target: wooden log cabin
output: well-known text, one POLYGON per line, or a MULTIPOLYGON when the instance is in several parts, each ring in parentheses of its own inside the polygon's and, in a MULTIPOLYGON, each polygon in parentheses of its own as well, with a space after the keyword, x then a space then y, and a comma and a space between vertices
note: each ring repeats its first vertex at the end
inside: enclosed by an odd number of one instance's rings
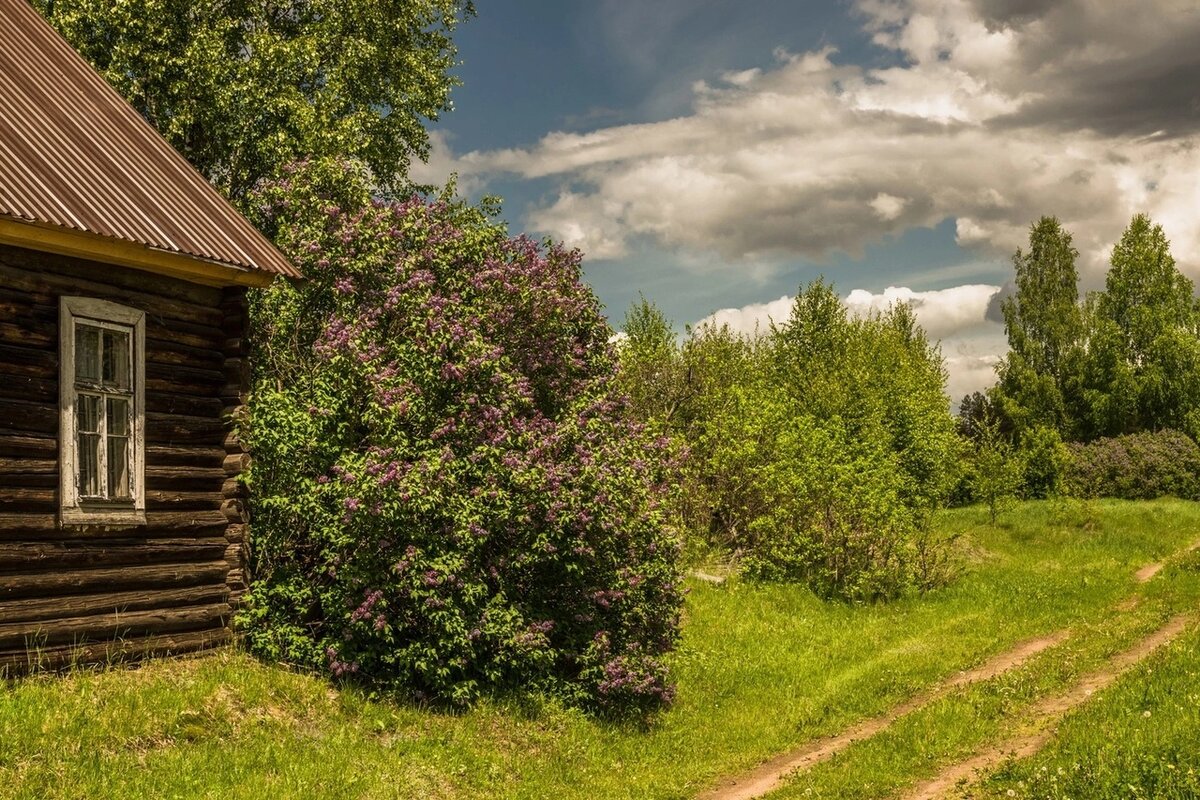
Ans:
POLYGON ((232 423, 245 401, 248 374, 245 360, 246 288, 298 275, 294 267, 177 153, 23 0, 0 0, 0 673, 141 654, 195 650, 226 641, 231 610, 244 589, 247 522, 238 474, 248 463, 232 423))

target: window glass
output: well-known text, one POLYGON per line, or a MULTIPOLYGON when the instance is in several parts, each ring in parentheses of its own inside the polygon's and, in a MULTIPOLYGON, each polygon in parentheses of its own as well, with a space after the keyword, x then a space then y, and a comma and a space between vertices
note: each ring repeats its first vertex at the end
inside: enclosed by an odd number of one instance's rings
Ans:
POLYGON ((127 390, 130 386, 130 333, 123 331, 116 331, 105 329, 103 333, 103 368, 102 379, 105 386, 120 390, 127 390))
POLYGON ((100 421, 101 397, 92 395, 80 394, 77 401, 78 432, 95 433, 100 433, 100 421))
POLYGON ((77 323, 75 331, 75 362, 76 380, 94 383, 99 381, 100 375, 100 337, 101 329, 96 327, 77 323))
POLYGON ((108 469, 107 479, 109 496, 114 499, 129 499, 131 495, 129 465, 128 438, 121 436, 109 436, 107 443, 108 469))
POLYGON ((119 397, 108 397, 107 402, 107 431, 109 435, 127 436, 129 432, 129 418, 130 404, 128 399, 119 397))
POLYGON ((101 493, 99 467, 99 449, 100 435, 81 433, 78 436, 78 467, 79 471, 78 486, 80 495, 87 497, 99 497, 101 493))
POLYGON ((100 410, 102 398, 96 396, 79 394, 76 405, 77 413, 78 446, 77 463, 79 472, 78 479, 79 492, 82 496, 97 497, 101 496, 100 471, 100 454, 99 450, 101 414, 100 410))

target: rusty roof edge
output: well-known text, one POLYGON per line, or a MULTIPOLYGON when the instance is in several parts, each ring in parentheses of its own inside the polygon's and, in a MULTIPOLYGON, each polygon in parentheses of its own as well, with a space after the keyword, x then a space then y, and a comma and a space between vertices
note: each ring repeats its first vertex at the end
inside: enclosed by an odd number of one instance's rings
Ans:
POLYGON ((302 274, 285 275, 178 251, 170 250, 143 243, 0 213, 0 243, 18 247, 152 272, 208 285, 220 286, 235 285, 265 287, 277 276, 303 280, 302 274))
MULTIPOLYGON (((33 9, 21 0, 0 0, 0 7, 12 4, 18 35, 22 32, 22 16, 31 24, 25 31, 49 45, 44 52, 48 58, 52 50, 66 57, 65 67, 75 73, 68 82, 70 91, 98 91, 94 99, 109 107, 112 116, 97 121, 104 126, 112 125, 111 132, 145 144, 145 149, 135 154, 142 159, 137 168, 162 180, 161 189, 170 195, 169 201, 177 206, 191 206, 199 215, 191 221, 206 230, 195 243, 207 253, 197 253, 185 243, 173 241, 170 235, 130 238, 118 234, 90 230, 87 225, 77 228, 53 218, 56 214, 30 222, 25 209, 0 210, 0 219, 58 229, 100 241, 121 242, 176 258, 187 258, 237 272, 258 272, 301 279, 301 273, 289 259, 184 157, 144 118, 75 50, 33 9), (205 246, 204 237, 210 238, 214 247, 205 246), (237 257, 239 262, 228 260, 228 256, 237 257)), ((154 216, 137 209, 150 224, 154 225, 154 216)), ((106 219, 109 228, 120 227, 121 218, 114 218, 117 225, 106 219)), ((147 200, 158 206, 157 195, 147 200)), ((167 207, 158 207, 155 211, 166 212, 167 207)))
MULTIPOLYGON (((160 139, 166 144, 165 151, 168 158, 174 162, 173 166, 183 174, 201 182, 209 191, 204 193, 206 197, 195 199, 206 201, 215 206, 212 210, 224 217, 224 221, 236 225, 240 222, 244 233, 255 239, 277 257, 279 263, 274 266, 283 274, 293 277, 301 277, 300 272, 282 252, 253 224, 193 165, 177 150, 167 142, 160 132, 147 120, 110 84, 73 47, 69 50, 84 66, 98 75, 110 94, 110 100, 119 110, 127 113, 133 123, 141 127, 140 135, 151 140, 160 139)), ((219 234, 235 249, 242 250, 241 246, 229 236, 228 232, 217 226, 219 234)), ((250 268, 263 269, 267 266, 254 263, 253 255, 246 253, 252 263, 250 268)))

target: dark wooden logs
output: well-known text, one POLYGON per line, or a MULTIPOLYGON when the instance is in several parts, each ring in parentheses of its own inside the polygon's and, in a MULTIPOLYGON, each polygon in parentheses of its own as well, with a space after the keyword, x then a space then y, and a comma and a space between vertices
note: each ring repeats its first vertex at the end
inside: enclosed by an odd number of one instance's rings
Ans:
POLYGON ((221 391, 221 397, 226 406, 222 414, 234 422, 223 443, 227 455, 222 465, 227 477, 222 486, 224 501, 221 507, 229 523, 226 532, 227 544, 226 559, 229 569, 227 581, 232 591, 230 602, 236 604, 246 588, 249 565, 249 516, 245 488, 238 477, 250 467, 250 458, 239 437, 239 426, 246 416, 247 389, 250 381, 248 356, 249 346, 246 336, 248 329, 248 303, 244 289, 226 289, 223 294, 221 305, 224 316, 222 326, 226 334, 222 349, 225 359, 223 373, 226 382, 221 391))
POLYGON ((155 655, 176 655, 200 651, 225 644, 231 640, 232 634, 225 626, 203 630, 109 641, 83 645, 24 648, 0 655, 0 675, 13 675, 42 670, 60 669, 78 664, 97 663, 110 663, 116 660, 134 660, 155 655))
POLYGON ((204 628, 225 624, 232 611, 226 602, 211 604, 135 611, 120 611, 112 613, 63 618, 50 621, 40 621, 0 624, 0 649, 32 645, 40 646, 87 640, 109 640, 122 637, 204 628))
POLYGON ((58 443, 56 438, 0 434, 0 456, 11 458, 28 458, 32 459, 47 458, 57 459, 58 453, 58 443))
POLYGON ((146 433, 148 440, 173 445, 219 444, 223 439, 227 429, 225 421, 219 417, 204 417, 146 412, 146 433))
POLYGON ((228 565, 224 559, 219 561, 166 564, 132 565, 93 569, 58 569, 35 573, 6 574, 0 582, 0 598, 7 599, 56 596, 128 588, 144 588, 195 586, 223 581, 228 574, 228 565))
POLYGON ((149 489, 164 489, 168 488, 185 489, 198 489, 202 487, 208 489, 219 483, 224 487, 226 476, 225 470, 220 467, 152 466, 148 464, 146 470, 146 481, 149 489))
MULTIPOLYGON (((47 269, 40 270, 9 266, 9 258, 0 257, 0 283, 10 292, 20 292, 30 301, 28 306, 45 305, 56 306, 58 297, 65 295, 100 297, 125 305, 152 311, 166 319, 199 322, 214 327, 221 326, 224 314, 217 304, 220 290, 210 289, 134 271, 124 270, 107 266, 89 269, 84 261, 41 256, 52 262, 47 269)), ((15 249, 6 248, 10 255, 15 249)))
POLYGON ((150 511, 146 512, 146 525, 97 527, 61 527, 55 513, 0 513, 0 541, 38 540, 58 540, 143 537, 150 538, 169 536, 200 536, 223 535, 230 521, 221 510, 197 511, 150 511))
POLYGON ((231 606, 245 590, 245 548, 248 536, 245 487, 237 479, 250 462, 229 419, 243 414, 248 375, 245 340, 247 303, 244 290, 210 288, 147 273, 0 245, 0 671, 157 652, 191 650, 226 641, 231 606), (59 298, 65 295, 98 298, 145 311, 145 524, 77 527, 59 523, 59 298))
POLYGON ((45 403, 30 402, 14 399, 0 400, 0 437, 16 433, 27 437, 31 435, 55 436, 58 428, 58 412, 57 405, 52 406, 45 403))
POLYGON ((0 623, 40 621, 97 614, 190 606, 205 603, 226 602, 231 588, 224 582, 214 584, 171 589, 119 591, 95 594, 86 594, 44 599, 29 599, 0 602, 0 623))
POLYGON ((215 467, 221 468, 227 453, 223 447, 202 445, 192 446, 176 446, 148 443, 146 452, 147 476, 148 481, 156 467, 180 467, 186 469, 193 467, 200 469, 215 467))
POLYGON ((136 539, 106 540, 15 542, 0 542, 0 573, 37 570, 119 566, 192 560, 213 561, 225 557, 228 542, 223 538, 136 539))

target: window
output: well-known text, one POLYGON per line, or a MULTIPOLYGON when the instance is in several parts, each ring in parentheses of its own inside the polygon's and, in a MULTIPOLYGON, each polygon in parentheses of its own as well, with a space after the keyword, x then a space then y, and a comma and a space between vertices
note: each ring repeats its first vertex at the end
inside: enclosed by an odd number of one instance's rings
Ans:
POLYGON ((64 525, 136 525, 145 523, 144 455, 144 312, 97 299, 62 297, 60 303, 60 467, 61 517, 64 525))

